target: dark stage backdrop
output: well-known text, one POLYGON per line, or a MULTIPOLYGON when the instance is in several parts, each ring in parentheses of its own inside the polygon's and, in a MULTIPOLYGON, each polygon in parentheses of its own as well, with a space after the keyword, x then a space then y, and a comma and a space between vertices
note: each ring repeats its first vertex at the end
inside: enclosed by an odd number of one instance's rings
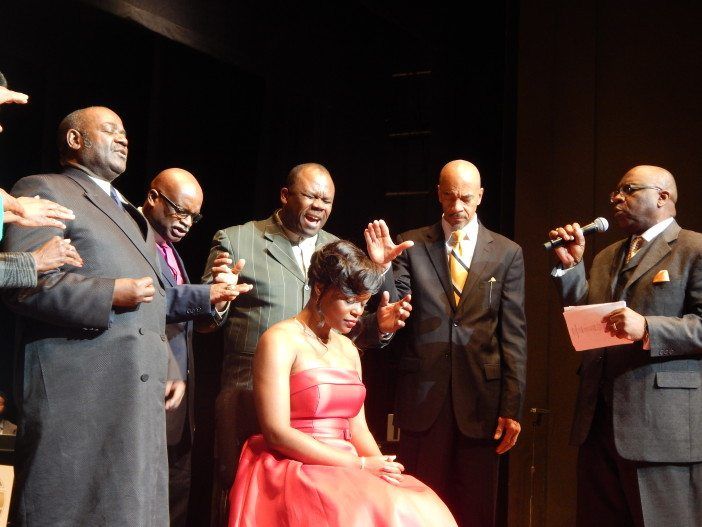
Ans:
MULTIPOLYGON (((361 243, 363 225, 375 218, 385 218, 395 233, 439 220, 434 188, 439 169, 448 160, 465 157, 479 165, 486 193, 479 213, 483 223, 511 237, 514 226, 514 153, 516 78, 516 1, 466 3, 460 7, 438 4, 413 7, 403 2, 285 2, 156 0, 46 1, 12 2, 0 18, 0 67, 14 88, 32 94, 29 107, 3 108, 0 117, 6 130, 0 137, 0 187, 8 189, 21 176, 56 168, 55 129, 61 117, 76 108, 94 104, 108 105, 121 115, 130 137, 128 170, 115 184, 136 205, 142 201, 150 179, 163 168, 179 166, 194 172, 205 190, 204 219, 178 248, 194 281, 200 276, 213 234, 219 228, 268 216, 277 205, 279 189, 288 170, 298 162, 317 161, 329 167, 337 186, 337 197, 328 230, 361 243)), ((213 403, 219 384, 220 351, 217 334, 198 340, 196 389, 198 423, 194 457, 193 510, 197 525, 207 524, 211 470, 213 403)), ((379 440, 384 436, 386 416, 393 406, 393 350, 365 353, 364 366, 369 389, 366 413, 379 440)), ((0 364, 0 389, 11 385, 12 315, 3 310, 0 364)))

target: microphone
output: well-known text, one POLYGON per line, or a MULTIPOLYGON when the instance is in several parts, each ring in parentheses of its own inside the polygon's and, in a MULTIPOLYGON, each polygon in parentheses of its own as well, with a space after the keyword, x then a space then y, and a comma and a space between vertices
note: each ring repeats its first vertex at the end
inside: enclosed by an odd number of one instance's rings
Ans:
MULTIPOLYGON (((604 232, 608 229, 609 225, 608 221, 602 217, 598 217, 591 223, 583 227, 582 226, 582 231, 585 236, 598 232, 604 232)), ((543 244, 545 250, 551 250, 566 244, 566 242, 561 238, 557 238, 549 241, 543 244)))

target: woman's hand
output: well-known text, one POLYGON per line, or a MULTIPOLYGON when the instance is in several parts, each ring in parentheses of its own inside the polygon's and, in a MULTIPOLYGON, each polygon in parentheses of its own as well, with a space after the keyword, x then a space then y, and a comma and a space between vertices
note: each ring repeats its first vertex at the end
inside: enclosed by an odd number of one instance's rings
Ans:
POLYGON ((364 470, 367 470, 389 483, 397 485, 403 478, 402 473, 405 469, 403 465, 394 461, 396 457, 395 455, 378 455, 361 458, 361 462, 364 470))

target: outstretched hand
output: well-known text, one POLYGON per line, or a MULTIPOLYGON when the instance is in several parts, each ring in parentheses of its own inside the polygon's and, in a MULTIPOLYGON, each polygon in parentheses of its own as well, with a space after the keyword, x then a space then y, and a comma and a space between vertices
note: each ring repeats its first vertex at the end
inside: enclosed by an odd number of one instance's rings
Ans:
POLYGON ((5 213, 5 223, 13 223, 25 227, 54 227, 65 230, 66 226, 61 220, 71 220, 76 219, 73 211, 52 201, 35 196, 36 197, 22 197, 14 198, 13 206, 11 210, 5 213))
POLYGON ((217 310, 222 311, 226 308, 226 303, 236 299, 239 294, 249 292, 254 286, 250 284, 238 283, 239 275, 245 265, 245 259, 239 259, 233 267, 229 267, 232 263, 229 254, 225 252, 220 252, 213 262, 211 272, 213 283, 211 290, 211 303, 215 306, 217 310))
POLYGON ((83 267, 83 261, 77 250, 71 243, 71 239, 63 239, 58 236, 54 236, 37 249, 31 253, 36 263, 37 272, 39 273, 51 270, 67 264, 77 267, 83 267))
MULTIPOLYGON (((10 90, 6 87, 0 86, 0 105, 8 103, 23 104, 27 104, 29 96, 23 93, 10 90)), ((1 124, 0 126, 0 132, 4 131, 3 130, 1 124)))
POLYGON ((376 313, 379 331, 382 333, 394 333, 405 326, 405 320, 409 317, 412 310, 411 299, 411 295, 407 295, 398 301, 393 303, 388 302, 390 296, 388 291, 384 291, 383 293, 376 313))
POLYGON ((364 232, 364 237, 366 241, 368 254, 372 261, 385 267, 388 268, 393 260, 405 250, 413 246, 414 241, 405 241, 398 245, 394 243, 386 223, 383 219, 370 222, 364 232))

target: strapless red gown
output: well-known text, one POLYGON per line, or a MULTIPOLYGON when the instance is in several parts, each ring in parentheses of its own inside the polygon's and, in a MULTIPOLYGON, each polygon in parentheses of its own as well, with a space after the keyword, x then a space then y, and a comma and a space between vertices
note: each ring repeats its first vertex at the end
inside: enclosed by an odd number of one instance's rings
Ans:
MULTIPOLYGON (((230 492, 230 506, 229 527, 432 527, 455 526, 456 522, 445 505, 431 489, 413 477, 405 475, 400 485, 392 485, 368 471, 357 468, 305 464, 268 449, 262 435, 250 437, 243 448, 235 481, 230 492)), ((290 378, 291 404, 291 425, 325 443, 341 450, 357 453, 349 440, 348 418, 357 415, 365 399, 365 388, 355 371, 329 368, 316 368, 294 373, 290 378)))

